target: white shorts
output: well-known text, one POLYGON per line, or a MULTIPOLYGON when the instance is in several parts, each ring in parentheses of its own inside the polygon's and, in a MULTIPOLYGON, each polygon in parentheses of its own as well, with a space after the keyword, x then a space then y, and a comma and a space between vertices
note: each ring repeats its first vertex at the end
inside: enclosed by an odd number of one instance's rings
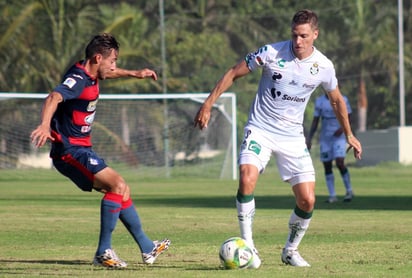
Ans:
POLYGON ((311 157, 306 145, 304 136, 300 137, 291 137, 275 136, 256 128, 246 127, 244 131, 244 138, 241 147, 238 164, 240 165, 247 164, 255 165, 260 173, 263 172, 273 153, 275 157, 279 173, 283 181, 289 182, 292 186, 302 182, 315 182, 315 173, 311 157))
POLYGON ((322 140, 318 143, 320 143, 320 160, 323 162, 331 161, 336 159, 337 158, 345 158, 346 154, 346 147, 347 143, 345 137, 343 136, 339 136, 341 137, 336 138, 338 137, 331 138, 327 140, 322 140))

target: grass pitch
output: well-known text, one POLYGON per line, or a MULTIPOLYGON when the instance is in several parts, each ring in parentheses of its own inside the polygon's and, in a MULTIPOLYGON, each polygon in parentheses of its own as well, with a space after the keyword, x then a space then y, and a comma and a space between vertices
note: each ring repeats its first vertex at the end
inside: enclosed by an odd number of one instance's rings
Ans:
MULTIPOLYGON (((129 266, 127 270, 110 270, 94 267, 91 263, 98 241, 100 194, 81 192, 69 181, 52 170, 0 171, 0 277, 191 277, 402 277, 412 277, 412 167, 395 164, 387 164, 374 167, 350 167, 356 198, 350 203, 324 204, 327 194, 322 169, 317 164, 317 204, 311 225, 300 247, 301 254, 311 264, 312 268, 297 268, 281 265, 280 252, 287 235, 287 224, 294 202, 289 185, 280 181, 273 164, 261 177, 255 193, 257 209, 254 228, 255 242, 264 263, 259 270, 224 270, 220 267, 218 252, 221 243, 226 239, 239 234, 234 198, 237 187, 237 181, 177 178, 157 180, 140 178, 131 172, 122 173, 132 188, 132 195, 147 234, 153 239, 171 238, 172 246, 151 266, 143 265, 137 246, 119 221, 113 236, 113 246, 119 256, 128 262, 129 266)), ((335 169, 336 188, 341 200, 344 194, 344 188, 339 175, 335 169)))

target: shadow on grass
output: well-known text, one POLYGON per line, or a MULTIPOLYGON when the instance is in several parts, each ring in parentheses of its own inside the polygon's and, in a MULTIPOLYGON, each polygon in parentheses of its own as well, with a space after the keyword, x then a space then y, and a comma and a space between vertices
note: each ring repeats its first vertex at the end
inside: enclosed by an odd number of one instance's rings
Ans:
MULTIPOLYGON (((328 196, 317 196, 316 209, 353 210, 412 210, 412 196, 356 196, 351 202, 345 203, 341 201, 331 204, 325 202, 328 196)), ((206 197, 170 197, 160 198, 156 197, 152 198, 136 198, 136 204, 155 206, 184 207, 227 208, 231 208, 235 207, 235 196, 229 197, 212 197, 208 196, 206 197)), ((294 198, 291 196, 255 196, 256 204, 256 208, 279 209, 290 209, 294 207, 294 198)))
MULTIPOLYGON (((87 260, 36 260, 14 259, 0 259, 0 265, 9 265, 11 269, 17 270, 12 264, 22 264, 45 265, 51 265, 51 266, 55 265, 76 266, 87 266, 92 267, 94 271, 121 271, 136 270, 146 268, 151 268, 149 269, 158 268, 182 268, 174 266, 166 265, 160 265, 162 264, 150 265, 150 266, 143 263, 129 264, 127 268, 123 269, 108 268, 99 266, 94 266, 91 261, 87 260)), ((6 269, 0 268, 0 274, 5 272, 1 272, 6 269)), ((210 270, 214 270, 217 268, 210 268, 210 270)), ((8 273, 11 274, 13 273, 8 273)))
MULTIPOLYGON (((330 204, 325 202, 327 196, 318 194, 315 208, 327 210, 331 209, 338 210, 412 210, 412 196, 355 196, 352 202, 346 203, 342 202, 342 196, 339 202, 330 204)), ((235 207, 235 196, 183 196, 176 195, 170 196, 148 195, 140 195, 138 196, 132 196, 137 206, 144 205, 157 207, 160 206, 174 207, 213 208, 231 208, 235 207)), ((21 196, 12 200, 14 204, 21 202, 25 204, 29 203, 33 204, 47 202, 49 205, 54 204, 59 206, 66 205, 72 205, 83 206, 86 202, 88 207, 100 204, 100 198, 94 198, 78 196, 59 196, 38 195, 34 196, 21 196)), ((290 209, 294 207, 294 199, 292 195, 277 195, 265 196, 255 195, 256 208, 279 209, 290 209)), ((8 198, 0 198, 0 201, 11 202, 8 198)))
POLYGON ((14 263, 33 264, 38 264, 57 265, 88 265, 92 266, 92 264, 90 261, 80 260, 33 260, 13 259, 8 259, 6 260, 0 260, 0 264, 5 265, 9 264, 10 263, 14 263))

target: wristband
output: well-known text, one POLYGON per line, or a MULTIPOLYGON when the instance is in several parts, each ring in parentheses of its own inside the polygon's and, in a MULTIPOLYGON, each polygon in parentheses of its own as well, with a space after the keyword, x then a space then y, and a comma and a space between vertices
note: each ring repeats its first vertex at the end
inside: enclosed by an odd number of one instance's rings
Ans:
POLYGON ((346 138, 349 139, 350 139, 354 137, 351 133, 350 135, 347 135, 346 138))

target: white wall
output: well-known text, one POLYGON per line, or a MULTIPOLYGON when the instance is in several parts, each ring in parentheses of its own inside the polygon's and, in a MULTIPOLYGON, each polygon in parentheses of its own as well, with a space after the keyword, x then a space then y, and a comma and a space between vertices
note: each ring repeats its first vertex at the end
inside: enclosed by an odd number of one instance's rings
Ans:
POLYGON ((356 133, 358 139, 361 141, 363 149, 362 160, 357 161, 359 165, 375 165, 381 162, 390 161, 399 162, 403 164, 412 164, 412 126, 408 126, 406 127, 398 127, 382 130, 370 130, 363 132, 356 133))

